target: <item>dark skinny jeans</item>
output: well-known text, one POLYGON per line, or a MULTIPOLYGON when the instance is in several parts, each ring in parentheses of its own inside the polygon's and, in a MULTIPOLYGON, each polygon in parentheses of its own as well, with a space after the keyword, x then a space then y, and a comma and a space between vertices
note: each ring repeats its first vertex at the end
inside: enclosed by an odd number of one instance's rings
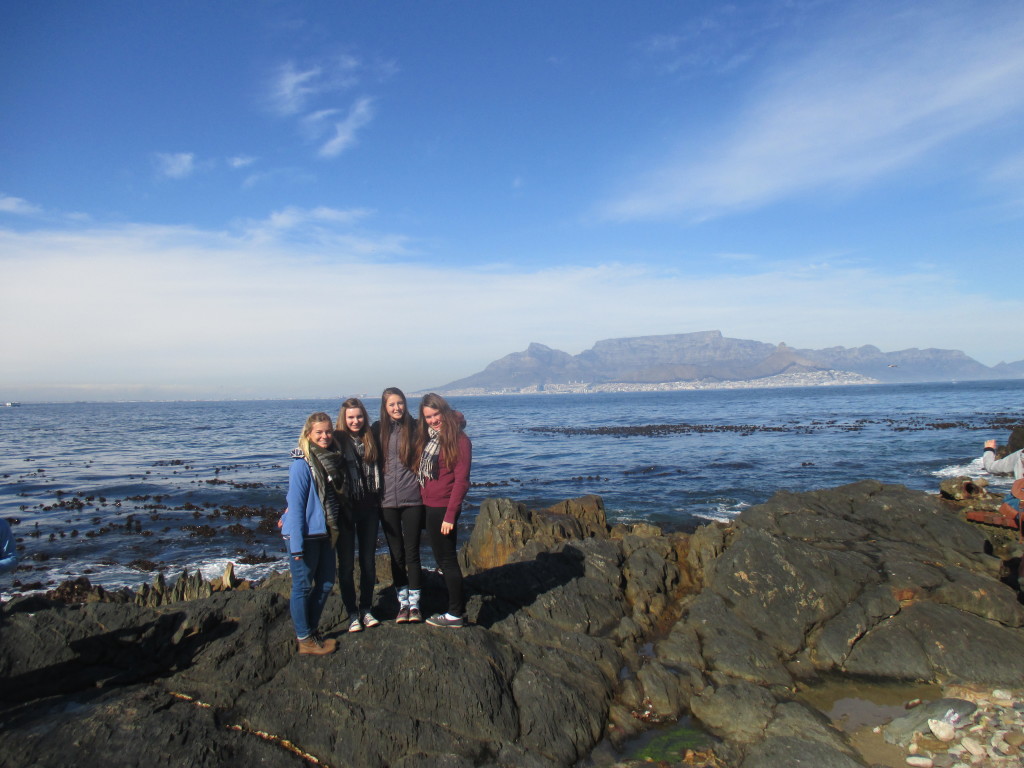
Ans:
POLYGON ((338 563, 338 581, 344 606, 349 614, 356 613, 357 607, 354 577, 355 551, 357 546, 360 570, 358 608, 360 613, 369 611, 372 605, 374 587, 376 580, 375 562, 379 516, 375 497, 370 501, 364 501, 353 513, 354 522, 340 525, 337 543, 338 563))
POLYGON ((445 507, 426 507, 426 524, 428 536, 435 560, 443 575, 448 594, 448 613, 454 616, 462 616, 464 612, 463 577, 457 556, 457 526, 447 535, 441 534, 441 527, 446 511, 445 507))
POLYGON ((382 508, 381 521, 389 549, 393 583, 396 590, 405 587, 417 590, 421 589, 421 571, 420 546, 424 509, 421 504, 396 508, 388 507, 382 508))

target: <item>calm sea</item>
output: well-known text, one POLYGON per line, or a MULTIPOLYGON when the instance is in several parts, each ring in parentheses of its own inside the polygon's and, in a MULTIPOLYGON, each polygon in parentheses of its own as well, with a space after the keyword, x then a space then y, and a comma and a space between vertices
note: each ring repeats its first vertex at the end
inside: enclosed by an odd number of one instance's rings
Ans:
MULTIPOLYGON (((506 496, 535 507, 589 493, 602 495, 611 521, 646 521, 686 530, 709 520, 725 520, 781 489, 810 490, 870 478, 932 492, 944 476, 981 473, 978 455, 986 437, 1005 441, 1011 427, 1023 421, 1024 380, 920 385, 891 385, 579 395, 547 395, 452 398, 453 404, 465 413, 474 447, 473 484, 459 530, 467 538, 480 503, 487 497, 506 496)), ((0 580, 0 593, 45 588, 81 574, 108 588, 151 581, 158 569, 170 576, 200 567, 208 577, 220 573, 229 561, 243 577, 258 578, 284 566, 282 544, 273 524, 284 503, 289 456, 306 415, 318 409, 336 413, 338 400, 296 401, 30 404, 0 410, 0 515, 12 520, 21 548, 22 568, 0 580)), ((366 398, 369 413, 378 412, 379 400, 366 398)))

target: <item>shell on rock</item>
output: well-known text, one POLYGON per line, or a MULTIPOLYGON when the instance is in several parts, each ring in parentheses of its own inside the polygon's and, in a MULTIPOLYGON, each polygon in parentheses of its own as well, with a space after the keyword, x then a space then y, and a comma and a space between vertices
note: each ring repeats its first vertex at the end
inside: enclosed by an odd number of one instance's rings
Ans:
POLYGON ((928 726, 934 736, 941 741, 945 742, 949 742, 953 740, 955 736, 955 729, 953 725, 941 719, 928 719, 928 726))
POLYGON ((915 755, 907 756, 905 763, 909 766, 914 766, 917 768, 933 768, 934 763, 932 759, 928 757, 915 755))

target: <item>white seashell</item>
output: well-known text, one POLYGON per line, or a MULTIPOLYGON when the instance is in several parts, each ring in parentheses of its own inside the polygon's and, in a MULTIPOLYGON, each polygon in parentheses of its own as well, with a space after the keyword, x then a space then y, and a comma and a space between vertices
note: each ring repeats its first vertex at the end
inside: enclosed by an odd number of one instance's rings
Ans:
POLYGON ((949 742, 953 740, 955 736, 955 729, 953 725, 943 720, 935 719, 929 719, 928 724, 929 728, 934 736, 938 739, 945 742, 949 742))
POLYGON ((934 763, 931 758, 923 756, 912 755, 907 757, 905 762, 909 766, 914 766, 917 768, 933 768, 934 763))

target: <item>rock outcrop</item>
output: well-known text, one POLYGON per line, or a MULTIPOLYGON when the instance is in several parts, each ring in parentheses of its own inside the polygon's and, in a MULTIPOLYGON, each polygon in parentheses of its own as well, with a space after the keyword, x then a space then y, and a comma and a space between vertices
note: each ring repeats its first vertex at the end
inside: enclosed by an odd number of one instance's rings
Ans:
MULTIPOLYGON (((281 575, 254 589, 211 591, 189 584, 190 600, 89 600, 68 604, 36 596, 10 601, 0 616, 0 754, 9 765, 109 766, 122 764, 328 766, 568 766, 655 723, 692 713, 715 738, 713 764, 750 768, 811 764, 820 768, 867 765, 845 736, 795 694, 801 682, 823 675, 1016 686, 1024 676, 1024 610, 983 530, 964 522, 950 502, 905 488, 865 482, 825 491, 780 495, 742 514, 732 526, 711 524, 693 534, 665 533, 647 524, 608 526, 600 498, 586 497, 537 511, 503 498, 487 500, 461 556, 467 573, 469 627, 460 631, 395 623, 391 590, 379 593, 377 607, 383 626, 348 636, 339 600, 331 601, 323 623, 339 641, 339 652, 327 657, 296 656, 288 610, 288 578, 281 575)), ((443 607, 440 576, 427 573, 424 609, 443 607)))

